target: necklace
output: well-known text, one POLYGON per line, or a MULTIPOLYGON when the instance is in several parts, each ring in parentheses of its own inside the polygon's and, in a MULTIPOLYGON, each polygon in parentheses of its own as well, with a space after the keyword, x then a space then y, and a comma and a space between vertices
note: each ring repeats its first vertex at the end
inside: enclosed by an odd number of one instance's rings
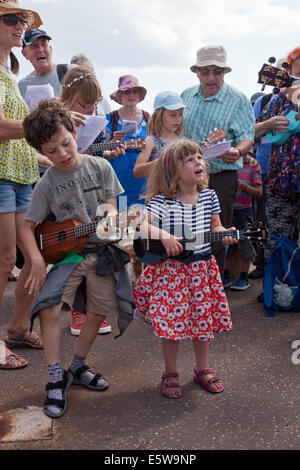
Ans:
POLYGON ((9 71, 10 71, 10 68, 7 66, 1 63, 0 64, 0 65, 4 67, 9 71))

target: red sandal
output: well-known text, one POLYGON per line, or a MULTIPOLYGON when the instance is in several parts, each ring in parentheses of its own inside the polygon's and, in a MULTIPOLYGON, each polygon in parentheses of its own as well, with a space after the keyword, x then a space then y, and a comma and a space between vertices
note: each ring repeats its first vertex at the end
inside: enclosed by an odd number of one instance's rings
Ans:
POLYGON ((224 389, 224 385, 219 378, 215 373, 213 369, 205 369, 201 371, 197 372, 194 368, 194 373, 193 380, 197 383, 201 384, 207 391, 214 393, 221 393, 224 389), (221 385, 220 388, 217 389, 211 386, 213 385, 211 384, 215 384, 218 383, 221 385), (209 374, 214 376, 207 380, 205 380, 204 377, 209 374))
POLYGON ((162 375, 161 393, 166 397, 175 399, 180 398, 182 397, 182 393, 180 385, 178 382, 178 373, 174 373, 170 372, 171 373, 166 373, 162 375), (179 394, 175 393, 169 393, 168 390, 170 388, 177 388, 179 392, 179 394), (176 379, 176 381, 172 382, 168 382, 167 378, 171 378, 172 377, 176 379))

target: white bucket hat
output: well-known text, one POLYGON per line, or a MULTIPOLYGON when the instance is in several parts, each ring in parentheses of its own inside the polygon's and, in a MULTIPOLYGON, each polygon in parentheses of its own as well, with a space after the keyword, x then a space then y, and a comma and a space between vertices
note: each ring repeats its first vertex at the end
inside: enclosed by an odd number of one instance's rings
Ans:
POLYGON ((198 67, 205 67, 214 65, 224 69, 224 72, 227 73, 231 72, 232 69, 227 65, 227 55, 225 49, 220 45, 210 45, 200 48, 197 52, 197 60, 196 64, 190 67, 190 70, 196 74, 198 67))

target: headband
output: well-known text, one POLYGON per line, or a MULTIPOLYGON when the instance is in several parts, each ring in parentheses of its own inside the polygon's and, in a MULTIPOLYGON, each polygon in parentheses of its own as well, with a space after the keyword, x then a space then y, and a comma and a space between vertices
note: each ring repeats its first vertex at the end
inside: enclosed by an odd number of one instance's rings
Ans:
POLYGON ((74 84, 79 81, 90 76, 96 76, 96 73, 92 72, 87 72, 76 78, 74 80, 67 84, 61 86, 65 89, 68 88, 69 88, 74 84))

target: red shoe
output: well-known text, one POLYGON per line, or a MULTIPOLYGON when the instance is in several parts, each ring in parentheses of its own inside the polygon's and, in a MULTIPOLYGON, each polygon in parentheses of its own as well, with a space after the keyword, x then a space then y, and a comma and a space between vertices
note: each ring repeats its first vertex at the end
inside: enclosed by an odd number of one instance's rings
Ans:
POLYGON ((72 318, 71 331, 72 335, 79 336, 81 330, 86 319, 86 315, 79 312, 74 309, 72 309, 71 312, 72 318))
POLYGON ((104 320, 101 324, 99 330, 98 329, 98 334, 106 334, 111 332, 112 331, 112 327, 111 326, 108 322, 104 320))
MULTIPOLYGON (((76 336, 79 336, 81 330, 85 321, 86 321, 86 315, 79 312, 74 309, 71 310, 72 318, 71 333, 76 336)), ((110 324, 104 320, 101 324, 99 330, 98 329, 98 334, 106 334, 111 332, 112 328, 110 324)))

